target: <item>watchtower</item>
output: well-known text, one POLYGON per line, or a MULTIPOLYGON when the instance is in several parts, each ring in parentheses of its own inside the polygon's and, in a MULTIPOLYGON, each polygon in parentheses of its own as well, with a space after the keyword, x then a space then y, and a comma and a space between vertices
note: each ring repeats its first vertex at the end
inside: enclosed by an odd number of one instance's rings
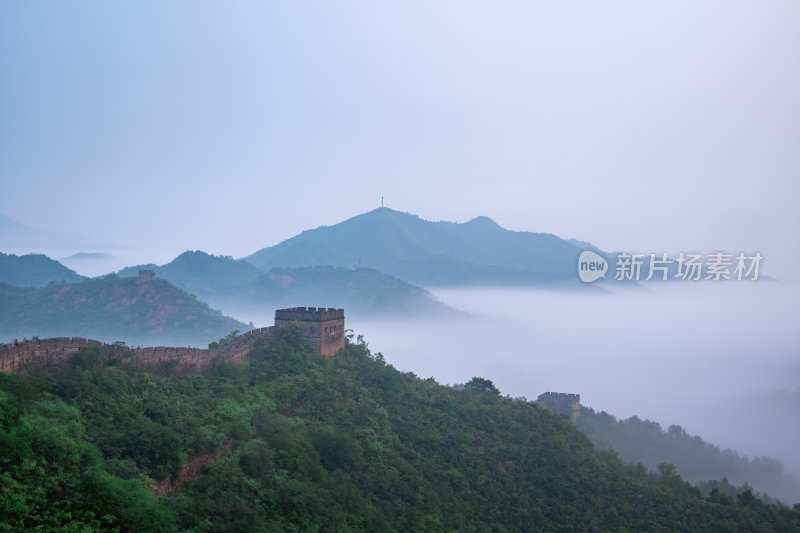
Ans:
POLYGON ((543 406, 559 413, 569 416, 574 423, 580 415, 580 395, 576 394, 549 392, 545 392, 538 397, 537 402, 543 406))
POLYGON ((303 334, 308 344, 314 349, 328 356, 333 356, 340 350, 344 348, 344 309, 304 307, 295 307, 297 308, 281 309, 275 311, 275 326, 279 327, 295 321, 301 322, 303 326, 303 334))

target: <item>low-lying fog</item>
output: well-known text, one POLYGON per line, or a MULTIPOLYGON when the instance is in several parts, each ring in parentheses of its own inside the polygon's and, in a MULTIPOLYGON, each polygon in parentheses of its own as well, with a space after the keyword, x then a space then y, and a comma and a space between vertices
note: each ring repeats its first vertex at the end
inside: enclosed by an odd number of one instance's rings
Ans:
MULTIPOLYGON (((609 291, 562 291, 529 289, 453 289, 432 291, 444 303, 472 314, 471 318, 452 320, 376 320, 348 316, 346 327, 364 336, 373 352, 382 352, 387 361, 399 369, 446 384, 463 383, 475 376, 491 379, 503 394, 534 400, 545 391, 580 393, 582 404, 623 419, 635 415, 659 422, 663 428, 676 424, 710 442, 749 456, 770 455, 781 460, 788 471, 800 474, 800 323, 800 286, 768 280, 759 281, 642 283, 640 288, 622 288, 609 282, 609 291)), ((272 324, 272 312, 264 311, 263 316, 223 309, 226 313, 259 326, 272 324)))
POLYGON ((782 460, 789 471, 800 472, 800 423, 800 327, 797 323, 800 287, 766 280, 754 282, 701 283, 677 282, 645 285, 645 290, 621 290, 601 295, 525 289, 435 290, 436 297, 452 306, 481 316, 475 319, 448 322, 348 320, 347 327, 364 334, 373 352, 379 351, 397 368, 449 384, 466 382, 475 375, 491 379, 504 394, 534 399, 544 391, 579 393, 583 404, 623 418, 635 415, 657 421, 665 428, 675 423, 711 442, 751 456, 772 455, 782 460))

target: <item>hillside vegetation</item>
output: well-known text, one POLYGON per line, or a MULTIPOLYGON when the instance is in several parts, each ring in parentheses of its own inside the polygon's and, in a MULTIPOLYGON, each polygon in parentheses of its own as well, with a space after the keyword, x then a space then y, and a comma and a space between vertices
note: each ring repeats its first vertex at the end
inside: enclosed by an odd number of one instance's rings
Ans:
POLYGON ((511 231, 503 228, 487 217, 478 217, 464 223, 426 221, 417 216, 384 208, 379 208, 331 226, 325 226, 306 231, 276 245, 259 250, 244 259, 264 270, 275 267, 324 266, 361 266, 370 267, 422 286, 452 286, 459 285, 576 283, 575 266, 581 250, 592 246, 576 241, 562 239, 552 234, 511 231))
POLYGON ((100 347, 83 351, 74 367, 54 367, 24 383, 15 376, 0 376, 0 525, 10 529, 48 529, 140 531, 690 531, 796 531, 800 526, 800 509, 767 504, 745 493, 734 499, 712 492, 706 499, 665 464, 653 475, 641 466, 627 466, 612 452, 597 452, 591 441, 566 419, 535 404, 502 397, 488 379, 476 378, 458 390, 396 370, 359 340, 332 359, 309 351, 296 327, 286 327, 269 345, 258 348, 254 363, 217 366, 208 376, 159 376, 141 367, 98 366, 100 347), (187 481, 156 500, 145 489, 155 489, 154 481, 169 478, 187 481), (213 458, 186 480, 184 465, 196 463, 197 457, 213 458))
POLYGON ((52 281, 77 282, 85 279, 81 275, 43 254, 30 254, 19 256, 0 252, 0 283, 4 283, 18 287, 40 287, 46 285, 52 281))
POLYGON ((145 265, 123 269, 118 275, 126 277, 137 276, 140 268, 153 269, 156 274, 214 306, 240 313, 254 312, 259 315, 280 308, 313 305, 319 307, 346 308, 349 316, 433 315, 452 316, 457 312, 437 300, 426 290, 374 269, 326 266, 317 266, 286 268, 273 267, 267 273, 245 261, 194 251, 184 253, 163 266, 145 265))
POLYGON ((249 327, 210 308, 194 296, 161 279, 144 280, 136 278, 121 278, 112 275, 75 283, 51 283, 44 287, 23 289, 0 283, 0 338, 21 338, 36 335, 43 337, 80 336, 108 342, 123 341, 133 345, 192 345, 202 347, 235 329, 245 332, 249 327))
POLYGON ((276 308, 296 306, 296 302, 316 302, 323 307, 345 308, 350 316, 394 316, 415 317, 435 315, 441 317, 465 315, 456 311, 437 300, 426 290, 370 268, 349 268, 325 266, 315 267, 273 268, 264 276, 249 284, 240 301, 244 306, 255 307, 261 302, 271 302, 276 308))
POLYGON ((186 251, 178 256, 168 263, 160 266, 152 264, 128 267, 116 273, 121 277, 138 276, 139 269, 149 269, 155 271, 157 276, 168 280, 175 285, 198 296, 201 300, 211 303, 221 300, 234 299, 247 285, 266 273, 248 262, 233 259, 232 257, 212 255, 201 251, 186 251))
POLYGON ((783 466, 777 459, 766 457, 747 458, 730 449, 723 449, 700 438, 689 434, 681 426, 673 425, 665 430, 656 422, 641 419, 635 416, 624 420, 619 420, 605 412, 596 412, 590 408, 583 407, 576 425, 593 441, 599 450, 611 448, 619 452, 620 458, 631 464, 640 463, 654 472, 662 461, 671 463, 684 478, 693 483, 725 477, 730 484, 739 485, 747 484, 770 496, 792 503, 800 501, 800 480, 785 471, 783 466))

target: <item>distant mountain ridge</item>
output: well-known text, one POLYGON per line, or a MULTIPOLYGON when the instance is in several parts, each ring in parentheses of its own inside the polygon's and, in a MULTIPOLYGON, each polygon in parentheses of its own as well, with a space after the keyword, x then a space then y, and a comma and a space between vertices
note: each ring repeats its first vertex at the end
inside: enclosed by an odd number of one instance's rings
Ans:
POLYGON ((797 502, 800 498, 800 479, 785 469, 781 462, 775 458, 763 456, 750 459, 730 449, 724 449, 703 440, 698 436, 688 434, 681 426, 675 425, 663 430, 659 423, 633 416, 625 420, 617 419, 604 411, 596 411, 582 405, 576 427, 588 436, 599 450, 614 449, 624 461, 630 464, 641 464, 653 471, 657 471, 659 463, 666 462, 674 465, 683 478, 693 483, 723 478, 737 485, 747 483, 758 490, 787 503, 797 502))
POLYGON ((240 299, 241 304, 252 307, 263 306, 263 302, 271 302, 275 308, 296 306, 298 302, 315 302, 321 306, 345 309, 349 316, 411 317, 432 316, 446 317, 466 314, 454 310, 436 299, 425 289, 370 268, 350 268, 325 266, 282 268, 276 267, 247 286, 240 299))
POLYGON ((62 264, 42 254, 30 254, 19 256, 0 252, 0 283, 5 283, 18 287, 40 287, 54 281, 77 282, 85 278, 62 264))
POLYGON ((144 276, 137 278, 121 278, 112 275, 74 283, 53 283, 41 288, 22 288, 0 283, 0 338, 10 339, 36 335, 44 337, 63 337, 80 336, 109 342, 124 341, 130 344, 192 346, 203 347, 236 329, 244 331, 252 328, 210 308, 194 296, 162 279, 154 279, 144 276))
POLYGON ((312 266, 329 265, 343 267, 358 265, 373 268, 416 284, 440 286, 485 283, 529 284, 577 281, 575 266, 582 248, 578 241, 565 240, 551 234, 509 231, 501 227, 488 217, 478 217, 464 223, 426 221, 417 216, 384 208, 379 208, 336 224, 305 231, 274 246, 264 248, 243 259, 260 268, 312 266))
POLYGON ((312 306, 344 308, 349 315, 372 315, 425 314, 454 315, 455 311, 438 301, 426 290, 373 269, 320 266, 288 268, 273 268, 266 272, 245 261, 223 256, 214 256, 201 251, 186 251, 165 265, 140 265, 120 270, 118 275, 125 277, 137 276, 140 269, 151 269, 159 276, 217 307, 234 309, 238 311, 270 311, 281 307, 312 306))
POLYGON ((186 251, 168 263, 160 266, 153 264, 126 267, 116 274, 123 277, 137 276, 140 269, 149 269, 155 271, 157 276, 168 280, 177 286, 196 295, 204 301, 217 301, 231 297, 259 277, 264 276, 265 272, 249 263, 226 256, 216 256, 200 251, 186 251))

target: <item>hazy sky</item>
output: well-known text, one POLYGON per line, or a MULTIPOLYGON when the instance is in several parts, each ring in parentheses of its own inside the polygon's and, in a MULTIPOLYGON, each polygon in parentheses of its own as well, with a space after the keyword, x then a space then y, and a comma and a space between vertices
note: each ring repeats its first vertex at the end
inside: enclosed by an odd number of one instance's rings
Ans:
MULTIPOLYGON (((240 257, 319 225, 330 225, 378 206, 383 195, 390 207, 432 220, 464 221, 485 214, 509 229, 545 232, 590 241, 605 250, 652 252, 762 251, 765 274, 792 277, 800 260, 800 5, 796 0, 625 2, 430 1, 132 2, 37 2, 6 0, 0 6, 0 213, 30 227, 74 233, 145 252, 135 262, 165 262, 187 248, 240 257)), ((544 319, 534 322, 535 352, 523 327, 493 338, 478 328, 470 336, 436 327, 395 341, 397 325, 371 325, 365 333, 398 367, 449 382, 482 375, 495 380, 504 392, 534 397, 545 390, 580 391, 588 404, 624 416, 635 413, 684 426, 722 444, 791 459, 798 437, 782 430, 783 419, 766 431, 736 420, 719 430, 714 425, 733 401, 719 391, 753 394, 798 386, 796 293, 765 284, 726 293, 658 294, 639 309, 624 299, 587 305, 559 297, 494 302, 544 319), (674 390, 685 391, 686 405, 664 402, 674 390), (616 324, 617 309, 634 324, 616 324), (636 347, 620 352, 620 338, 636 347), (729 403, 701 411, 719 398, 729 403), (731 433, 745 427, 753 439, 731 433)), ((451 305, 482 308, 484 301, 452 294, 451 305)))
POLYGON ((2 2, 0 17, 0 212, 28 226, 81 234, 136 247, 196 249, 241 256, 315 226, 334 223, 378 206, 382 194, 390 207, 430 219, 462 221, 484 214, 510 229, 548 232, 590 241, 607 250, 669 251, 760 250, 774 266, 800 260, 796 245, 800 219, 800 5, 797 1, 550 2, 465 2, 425 2, 2 2))

